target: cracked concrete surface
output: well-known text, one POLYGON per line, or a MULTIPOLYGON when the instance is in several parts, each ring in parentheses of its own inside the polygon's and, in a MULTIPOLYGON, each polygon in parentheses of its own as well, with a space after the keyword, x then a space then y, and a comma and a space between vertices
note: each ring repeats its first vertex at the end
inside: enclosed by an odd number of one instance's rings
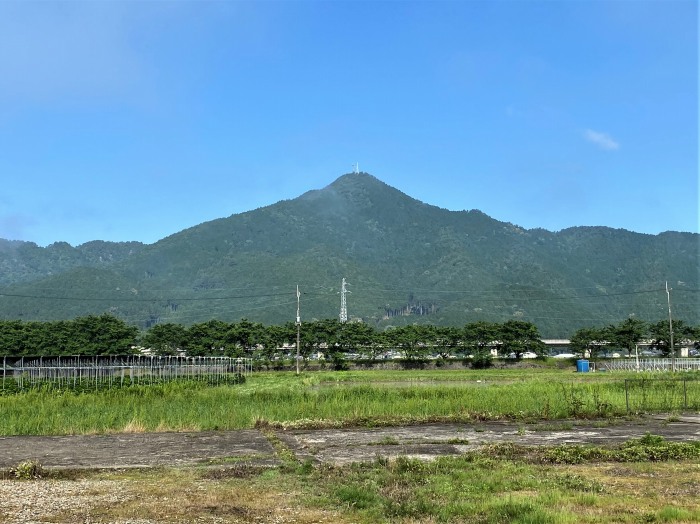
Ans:
MULTIPOLYGON (((457 455, 491 443, 508 442, 532 446, 567 444, 611 445, 642 436, 648 432, 676 441, 700 440, 700 415, 687 415, 680 417, 657 416, 632 420, 598 421, 551 421, 528 424, 513 422, 482 422, 466 424, 433 424, 395 427, 303 430, 276 430, 277 436, 300 460, 337 464, 368 461, 381 457, 389 458, 405 456, 429 460, 440 455, 457 455)), ((0 437, 0 469, 10 468, 25 460, 36 460, 47 468, 68 468, 89 469, 201 465, 229 462, 244 462, 270 466, 280 464, 274 448, 262 432, 255 430, 171 432, 65 436, 20 436, 0 437)))

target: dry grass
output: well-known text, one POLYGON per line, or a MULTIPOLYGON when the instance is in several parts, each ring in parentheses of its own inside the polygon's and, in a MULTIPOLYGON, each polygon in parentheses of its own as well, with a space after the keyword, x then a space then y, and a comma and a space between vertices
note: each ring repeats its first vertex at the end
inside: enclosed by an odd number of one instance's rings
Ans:
POLYGON ((141 422, 134 418, 130 421, 122 428, 121 433, 144 433, 147 431, 147 427, 141 422))
POLYGON ((161 420, 155 428, 151 428, 141 421, 136 418, 132 418, 128 423, 121 428, 112 431, 108 431, 105 433, 135 433, 158 432, 194 432, 201 431, 201 429, 198 425, 192 424, 182 425, 184 424, 174 425, 169 424, 165 421, 161 420))
POLYGON ((277 523, 338 523, 349 522, 332 510, 306 508, 297 498, 300 493, 286 482, 279 485, 264 476, 239 478, 211 479, 209 472, 193 469, 179 470, 169 469, 119 473, 104 473, 100 476, 118 484, 124 499, 118 504, 96 504, 79 515, 73 512, 55 516, 54 522, 100 522, 123 523, 139 522, 146 523, 191 522, 232 523, 254 522, 277 523))
POLYGON ((682 462, 651 462, 641 463, 580 465, 557 468, 558 471, 567 472, 600 483, 604 488, 604 492, 599 494, 584 494, 568 508, 579 517, 581 522, 667 522, 684 523, 697 522, 700 515, 700 465, 686 461, 682 462))

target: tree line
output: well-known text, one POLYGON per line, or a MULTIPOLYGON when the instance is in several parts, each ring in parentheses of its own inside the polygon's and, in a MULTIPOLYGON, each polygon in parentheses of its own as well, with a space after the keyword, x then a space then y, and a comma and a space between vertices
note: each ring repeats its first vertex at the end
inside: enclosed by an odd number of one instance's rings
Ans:
MULTIPOLYGON (((293 323, 267 326, 244 319, 232 323, 216 320, 186 326, 172 323, 157 324, 144 332, 109 314, 81 317, 72 320, 43 322, 13 320, 0 321, 0 355, 15 356, 70 355, 120 355, 138 353, 146 349, 157 355, 169 355, 252 357, 270 362, 296 357, 297 326, 293 323)), ((375 360, 391 355, 408 360, 423 360, 432 356, 440 358, 469 358, 474 367, 488 367, 493 357, 492 348, 502 355, 519 359, 529 352, 541 358, 549 353, 535 325, 527 321, 511 320, 501 323, 478 321, 459 327, 420 325, 393 327, 380 331, 364 323, 326 319, 302 323, 299 327, 299 353, 304 360, 320 356, 340 368, 348 357, 375 360)), ((671 354, 669 321, 649 323, 630 318, 615 325, 579 329, 571 338, 571 347, 575 353, 593 358, 612 348, 620 348, 632 355, 637 343, 650 338, 653 346, 665 355, 671 354)), ((685 325, 682 320, 673 320, 673 333, 675 342, 696 341, 700 338, 700 328, 685 325)))
POLYGON ((659 352, 665 357, 673 356, 671 342, 673 338, 673 354, 681 344, 686 345, 692 344, 696 349, 700 347, 700 326, 689 326, 682 320, 661 320, 655 323, 647 322, 631 317, 621 322, 601 327, 588 327, 577 330, 570 339, 572 349, 578 354, 595 358, 615 347, 626 351, 628 356, 632 356, 642 341, 650 341, 650 348, 659 352))

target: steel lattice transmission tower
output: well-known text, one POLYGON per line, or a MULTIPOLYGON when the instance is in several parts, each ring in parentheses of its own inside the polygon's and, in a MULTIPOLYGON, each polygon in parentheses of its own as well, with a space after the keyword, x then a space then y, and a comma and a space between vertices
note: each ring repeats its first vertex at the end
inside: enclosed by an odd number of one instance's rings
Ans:
POLYGON ((346 281, 344 277, 342 280, 340 295, 341 295, 340 318, 340 322, 343 323, 347 322, 348 318, 347 313, 347 308, 346 293, 350 293, 346 288, 346 281))

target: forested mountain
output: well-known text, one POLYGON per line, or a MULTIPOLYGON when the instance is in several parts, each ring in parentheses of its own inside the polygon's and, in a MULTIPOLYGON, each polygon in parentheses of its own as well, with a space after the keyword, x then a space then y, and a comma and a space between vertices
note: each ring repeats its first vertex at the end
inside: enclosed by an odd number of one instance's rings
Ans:
POLYGON ((145 246, 138 242, 116 242, 93 241, 81 245, 76 248, 65 242, 57 242, 45 248, 40 247, 31 242, 13 241, 0 239, 0 286, 19 284, 58 274, 79 267, 105 268, 114 263, 127 259, 145 246))
POLYGON ((674 316, 694 325, 700 323, 700 234, 671 232, 649 235, 601 227, 575 227, 555 233, 540 229, 527 230, 491 218, 479 211, 449 211, 417 201, 365 173, 344 175, 324 189, 307 192, 298 198, 195 226, 151 244, 92 242, 74 248, 62 242, 42 249, 31 243, 0 241, 0 319, 52 320, 108 312, 144 328, 163 321, 189 324, 216 318, 230 322, 244 318, 274 325, 296 319, 296 285, 300 285, 302 319, 338 318, 340 279, 348 279, 348 314, 380 328, 417 322, 456 326, 478 320, 500 321, 516 319, 534 322, 545 337, 567 336, 577 327, 613 323, 633 315, 652 322, 668 316, 665 282, 671 287, 674 316))

